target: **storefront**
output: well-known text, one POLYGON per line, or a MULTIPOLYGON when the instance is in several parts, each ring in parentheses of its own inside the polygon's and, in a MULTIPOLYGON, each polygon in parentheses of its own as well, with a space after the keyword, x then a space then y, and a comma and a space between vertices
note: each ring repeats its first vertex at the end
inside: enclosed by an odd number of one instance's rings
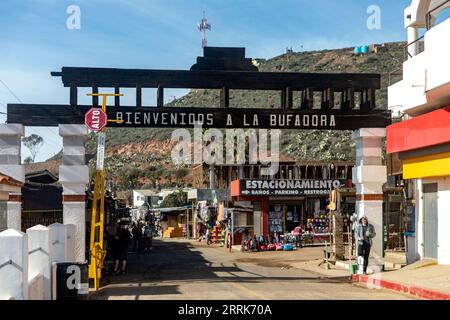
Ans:
POLYGON ((412 209, 415 228, 409 236, 408 243, 408 251, 409 261, 420 259, 435 259, 440 264, 450 265, 450 236, 446 229, 449 223, 450 191, 450 107, 427 113, 418 117, 392 125, 387 130, 387 154, 397 154, 402 161, 403 179, 412 181, 415 187, 414 193, 415 205, 412 209))
POLYGON ((291 233, 295 228, 300 226, 304 232, 311 234, 313 243, 321 242, 329 236, 330 221, 328 209, 326 208, 329 203, 330 190, 350 185, 351 181, 340 179, 316 179, 294 180, 275 180, 243 179, 234 181, 231 183, 231 194, 233 202, 238 203, 238 202, 247 201, 253 206, 253 233, 256 235, 262 235, 266 236, 270 235, 291 233))

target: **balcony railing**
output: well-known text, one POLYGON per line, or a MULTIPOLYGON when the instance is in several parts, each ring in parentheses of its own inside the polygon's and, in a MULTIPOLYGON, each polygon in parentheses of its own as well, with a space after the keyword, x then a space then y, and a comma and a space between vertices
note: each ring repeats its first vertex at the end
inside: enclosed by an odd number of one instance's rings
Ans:
POLYGON ((426 24, 427 30, 429 30, 433 27, 432 22, 432 14, 436 11, 449 4, 450 2, 450 0, 448 0, 429 11, 426 16, 426 24))
POLYGON ((424 39, 424 36, 421 36, 421 37, 412 42, 405 45, 404 48, 404 61, 406 61, 408 59, 414 57, 410 54, 409 50, 409 47, 419 42, 419 53, 423 52, 424 50, 424 46, 423 42, 420 41, 424 39))
POLYGON ((400 67, 389 73, 389 77, 388 84, 390 86, 402 80, 403 80, 403 67, 400 67))

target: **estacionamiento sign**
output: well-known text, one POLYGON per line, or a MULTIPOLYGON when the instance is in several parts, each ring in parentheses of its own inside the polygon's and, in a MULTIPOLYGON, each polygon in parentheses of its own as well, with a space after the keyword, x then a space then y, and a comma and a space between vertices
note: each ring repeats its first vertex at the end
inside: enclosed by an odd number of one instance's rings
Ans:
POLYGON ((306 196, 329 195, 331 189, 338 188, 344 186, 346 181, 338 179, 316 180, 260 180, 247 179, 243 180, 240 180, 240 195, 267 196, 306 196))

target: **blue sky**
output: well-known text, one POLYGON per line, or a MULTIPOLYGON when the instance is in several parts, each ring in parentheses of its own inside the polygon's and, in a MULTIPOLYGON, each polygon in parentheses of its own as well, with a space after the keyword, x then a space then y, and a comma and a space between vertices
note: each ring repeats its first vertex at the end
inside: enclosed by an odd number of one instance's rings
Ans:
MULTIPOLYGON (((197 25, 204 10, 213 30, 208 33, 208 44, 212 46, 246 46, 248 57, 268 58, 282 54, 286 47, 292 47, 295 51, 338 48, 375 43, 406 40, 406 34, 403 28, 403 10, 410 4, 410 0, 203 0, 51 0, 1 0, 0 5, 0 78, 23 103, 68 103, 68 90, 62 87, 60 79, 50 77, 50 71, 57 71, 63 66, 77 66, 166 69, 187 69, 195 62, 195 57, 202 54, 200 34, 197 25), (81 30, 70 30, 66 27, 67 7, 74 4, 81 8, 81 30), (369 30, 365 24, 369 16, 366 11, 370 5, 378 5, 381 9, 381 30, 369 30)), ((37 157, 38 162, 44 160, 58 152, 62 145, 56 129, 27 128, 27 134, 37 133, 43 136, 46 143, 37 157)), ((0 111, 5 112, 5 104, 19 102, 4 85, 0 82, 0 111)), ((186 91, 171 91, 166 97, 183 95, 186 91)), ((149 101, 155 97, 152 92, 143 97, 149 101)), ((80 97, 80 103, 89 103, 88 99, 80 97)), ((134 101, 130 94, 123 102, 134 101)), ((23 157, 29 156, 28 151, 24 148, 23 157)), ((0 122, 5 122, 5 117, 0 114, 0 122)))

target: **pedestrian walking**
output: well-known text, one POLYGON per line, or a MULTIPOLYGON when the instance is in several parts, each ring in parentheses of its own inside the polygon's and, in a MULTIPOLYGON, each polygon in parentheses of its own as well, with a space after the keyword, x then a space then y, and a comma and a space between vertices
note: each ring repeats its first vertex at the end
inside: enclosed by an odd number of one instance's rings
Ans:
POLYGON ((149 223, 145 223, 144 228, 143 237, 144 235, 144 251, 148 251, 151 250, 152 244, 152 230, 148 224, 149 223))
POLYGON ((364 216, 359 220, 359 224, 356 229, 356 235, 358 247, 357 250, 358 256, 364 258, 363 267, 363 273, 367 275, 367 267, 368 267, 370 251, 372 246, 372 240, 376 235, 374 225, 370 224, 366 216, 364 216))
POLYGON ((128 248, 132 239, 132 235, 129 230, 127 226, 124 222, 121 222, 118 229, 117 228, 116 239, 115 262, 114 273, 119 274, 125 273, 126 267, 127 262, 128 248), (120 266, 120 271, 119 269, 120 266))
POLYGON ((133 245, 132 250, 135 252, 139 252, 141 248, 142 236, 142 228, 136 223, 134 223, 133 226, 132 230, 133 240, 133 245))

